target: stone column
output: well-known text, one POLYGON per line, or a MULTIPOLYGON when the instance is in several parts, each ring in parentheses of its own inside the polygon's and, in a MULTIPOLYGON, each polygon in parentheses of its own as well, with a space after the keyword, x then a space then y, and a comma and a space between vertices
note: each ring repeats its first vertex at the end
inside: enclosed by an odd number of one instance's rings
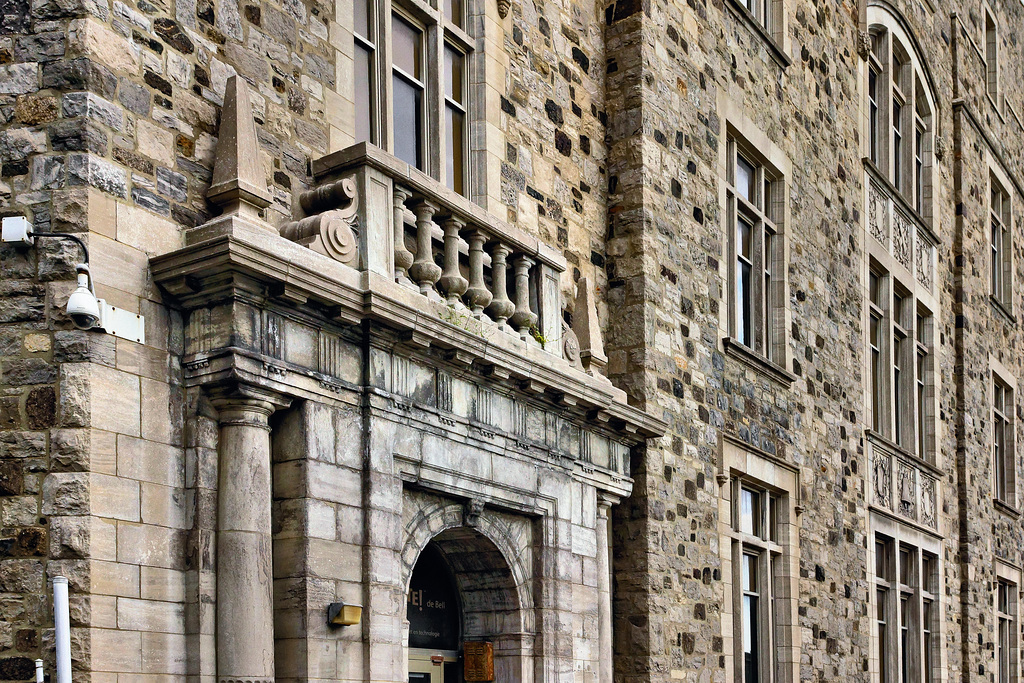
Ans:
POLYGON ((267 397, 232 392, 228 395, 213 396, 211 400, 219 414, 219 470, 218 495, 216 640, 217 644, 217 679, 219 683, 242 681, 254 683, 275 683, 274 650, 271 515, 271 462, 269 417, 277 406, 267 397))
POLYGON ((611 571, 612 557, 610 508, 614 500, 599 492, 597 512, 597 579, 598 601, 598 631, 599 637, 598 658, 598 683, 612 683, 614 670, 613 663, 613 636, 612 613, 611 571))

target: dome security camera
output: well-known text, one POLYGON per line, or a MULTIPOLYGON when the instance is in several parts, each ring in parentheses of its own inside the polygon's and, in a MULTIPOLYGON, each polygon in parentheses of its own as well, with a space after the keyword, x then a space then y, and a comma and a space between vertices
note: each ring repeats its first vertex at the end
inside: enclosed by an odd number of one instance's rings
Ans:
POLYGON ((99 301, 92 289, 90 272, 87 264, 76 265, 78 286, 68 299, 66 311, 76 328, 84 330, 91 329, 99 325, 101 318, 99 301))

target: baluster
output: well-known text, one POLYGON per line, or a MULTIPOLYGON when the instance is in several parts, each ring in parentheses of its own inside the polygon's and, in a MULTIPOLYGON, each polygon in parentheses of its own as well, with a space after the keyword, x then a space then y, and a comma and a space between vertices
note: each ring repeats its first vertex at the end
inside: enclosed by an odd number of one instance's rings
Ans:
POLYGON ((426 200, 421 200, 413 208, 416 216, 417 236, 417 249, 415 260, 409 269, 410 275, 419 287, 422 294, 428 297, 441 274, 441 268, 434 263, 432 251, 432 231, 433 225, 432 218, 438 209, 436 205, 426 200))
POLYGON ((412 265, 414 257, 412 253, 407 250, 405 243, 405 220, 406 210, 405 203, 411 196, 411 192, 405 188, 401 187, 396 184, 393 189, 394 215, 394 260, 396 281, 408 281, 408 269, 412 265))
POLYGON ((461 301, 461 295, 466 292, 468 285, 467 279, 462 276, 459 267, 459 231, 465 227, 465 222, 454 216, 450 216, 443 222, 444 236, 444 270, 440 278, 439 283, 445 294, 449 306, 454 306, 461 301))
POLYGON ((480 230, 473 230, 467 236, 469 247, 469 284, 466 294, 466 298, 472 312, 476 318, 481 318, 483 309, 492 301, 492 294, 486 287, 483 274, 483 245, 487 238, 487 234, 480 230))
POLYGON ((486 310, 499 326, 504 326, 507 319, 515 312, 515 306, 507 295, 506 272, 506 259, 510 252, 509 247, 497 242, 492 249, 492 281, 493 299, 486 310))
POLYGON ((526 255, 519 255, 514 262, 515 292, 515 313, 511 316, 509 321, 519 332, 521 339, 526 340, 530 333, 530 328, 538 322, 538 316, 530 310, 529 285, 529 270, 535 262, 526 255))

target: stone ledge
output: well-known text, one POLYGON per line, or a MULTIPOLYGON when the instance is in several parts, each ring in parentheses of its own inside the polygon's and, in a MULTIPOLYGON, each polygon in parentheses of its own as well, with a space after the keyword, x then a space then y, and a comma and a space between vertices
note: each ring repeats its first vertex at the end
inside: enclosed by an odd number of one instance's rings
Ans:
POLYGON ((731 337, 725 337, 722 342, 727 356, 739 361, 754 370, 786 386, 790 385, 797 379, 796 375, 777 364, 767 359, 740 342, 731 337))
MULTIPOLYGON (((590 419, 607 423, 617 431, 648 438, 663 435, 667 427, 663 421, 627 404, 625 392, 600 382, 562 360, 495 328, 488 338, 439 318, 435 309, 444 305, 430 302, 420 294, 371 272, 360 272, 299 245, 267 229, 236 217, 228 217, 189 232, 186 248, 150 259, 153 278, 187 310, 244 294, 257 300, 286 292, 286 300, 296 305, 308 305, 330 313, 330 318, 353 325, 369 319, 409 336, 416 345, 453 351, 463 365, 478 364, 498 375, 513 378, 524 388, 546 397, 563 409, 568 402, 589 413, 590 419)), ((489 328, 489 323, 481 323, 481 329, 489 328)))

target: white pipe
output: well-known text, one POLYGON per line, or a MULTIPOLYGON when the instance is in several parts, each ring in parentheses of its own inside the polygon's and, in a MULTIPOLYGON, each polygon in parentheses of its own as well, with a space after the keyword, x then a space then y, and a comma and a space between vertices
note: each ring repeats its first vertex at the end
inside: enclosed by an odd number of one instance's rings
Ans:
POLYGON ((68 578, 57 576, 53 580, 54 620, 56 636, 56 662, 57 678, 56 683, 72 683, 71 674, 70 629, 68 594, 68 578))
POLYGON ((35 659, 35 683, 44 683, 43 660, 39 659, 35 659))

